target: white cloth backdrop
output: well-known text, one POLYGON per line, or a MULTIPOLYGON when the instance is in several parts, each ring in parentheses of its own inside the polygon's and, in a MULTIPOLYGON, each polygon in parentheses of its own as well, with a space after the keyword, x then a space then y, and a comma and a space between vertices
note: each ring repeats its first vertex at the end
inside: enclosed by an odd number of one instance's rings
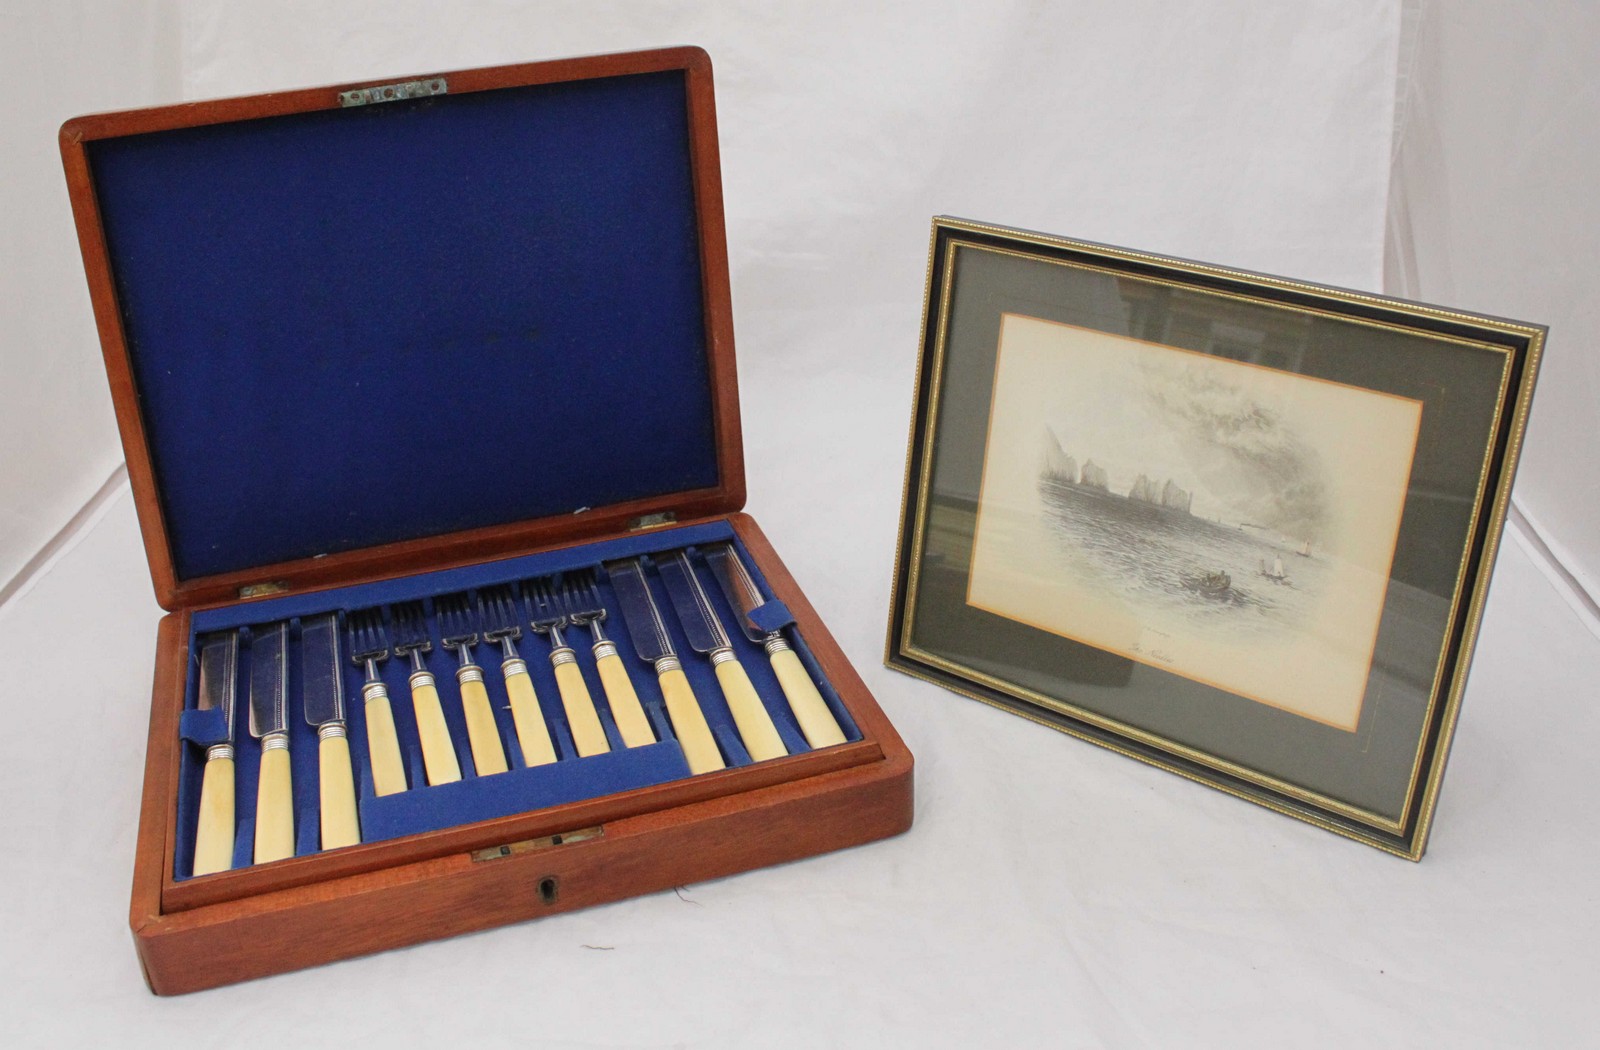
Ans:
POLYGON ((7 71, 0 95, 0 184, 5 196, 0 208, 0 601, 19 572, 84 505, 122 462, 56 142, 62 120, 83 112, 154 104, 180 98, 177 12, 170 4, 95 0, 7 1, 0 5, 0 69, 7 71))
POLYGON ((1395 294, 1548 324, 1551 332, 1516 493, 1516 503, 1590 601, 1575 603, 1591 625, 1600 630, 1600 493, 1600 458, 1595 455, 1597 418, 1600 414, 1600 298, 1594 291, 1600 268, 1600 93, 1594 87, 1594 61, 1600 53, 1600 6, 1586 0, 1555 0, 1531 10, 1493 0, 1413 0, 1416 29, 1402 65, 1388 282, 1395 294))
MULTIPOLYGON (((26 1043, 528 1043, 568 1046, 697 1045, 1387 1045, 1561 1042, 1583 1018, 1580 982, 1596 965, 1592 835, 1556 836, 1595 805, 1582 746, 1598 719, 1566 699, 1600 670, 1600 646, 1535 571, 1520 545, 1508 543, 1431 855, 1417 868, 886 671, 879 667, 930 216, 941 211, 1368 289, 1382 286, 1401 15, 1399 0, 875 4, 195 3, 25 7, 4 53, 39 73, 31 95, 4 101, 6 156, 20 171, 2 228, 20 231, 0 274, 26 294, 0 302, 0 434, 49 458, 46 472, 0 460, 6 511, 37 527, 50 497, 70 507, 116 457, 50 136, 74 111, 684 42, 705 45, 716 65, 750 489, 749 505, 919 757, 917 827, 893 842, 703 886, 559 918, 165 1003, 143 993, 124 918, 156 611, 125 491, 0 613, 0 665, 11 670, 8 732, 0 735, 0 907, 6 1026, 26 1043), (73 632, 95 640, 68 679, 61 671, 73 632)), ((31 556, 39 535, 0 531, 0 571, 31 556)))

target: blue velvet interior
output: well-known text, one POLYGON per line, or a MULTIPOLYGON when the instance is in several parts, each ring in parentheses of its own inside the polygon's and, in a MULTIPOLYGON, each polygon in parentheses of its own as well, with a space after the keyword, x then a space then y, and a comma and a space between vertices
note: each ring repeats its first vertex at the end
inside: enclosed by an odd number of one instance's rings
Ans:
POLYGON ((667 72, 437 97, 109 139, 90 144, 90 158, 177 576, 182 579, 715 485, 718 481, 683 73, 667 72))
MULTIPOLYGON (((377 841, 685 778, 690 774, 671 727, 653 669, 638 658, 608 582, 600 572, 608 636, 615 641, 660 743, 626 750, 609 714, 584 630, 569 635, 613 750, 605 754, 578 758, 567 727, 544 637, 525 631, 517 645, 529 668, 560 759, 552 765, 524 769, 499 667, 499 647, 480 645, 476 650, 512 769, 508 773, 476 778, 455 678, 456 656, 443 648, 431 601, 438 596, 582 568, 596 568, 604 561, 735 539, 730 525, 715 522, 398 579, 199 612, 193 617, 183 731, 189 742, 181 761, 174 877, 191 878, 195 826, 205 745, 217 740, 218 719, 197 711, 198 634, 291 619, 290 739, 298 854, 316 853, 319 845, 318 742, 299 705, 298 618, 422 598, 428 610, 434 645, 425 662, 436 677, 464 781, 436 787, 426 785, 409 697, 407 662, 391 658, 381 665, 409 771, 410 791, 380 798, 373 795, 361 697, 364 672, 348 659, 347 637, 341 632, 349 740, 356 776, 363 841, 377 841)), ((702 583, 724 623, 737 654, 792 755, 809 750, 761 646, 734 629, 736 621, 706 563, 691 554, 702 583)), ((649 580, 688 678, 729 766, 750 764, 708 659, 690 651, 664 589, 652 570, 649 580)), ((236 868, 251 864, 259 751, 248 731, 249 648, 241 648, 236 719, 236 868)), ((850 741, 861 735, 798 631, 786 634, 850 741)), ((764 609, 763 628, 775 629, 793 622, 779 602, 764 609)), ((764 595, 772 594, 757 566, 734 540, 764 595)))

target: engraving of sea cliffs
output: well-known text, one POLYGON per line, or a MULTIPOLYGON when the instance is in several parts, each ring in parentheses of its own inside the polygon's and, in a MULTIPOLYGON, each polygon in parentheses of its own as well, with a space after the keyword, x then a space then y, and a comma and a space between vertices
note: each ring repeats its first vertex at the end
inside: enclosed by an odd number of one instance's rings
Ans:
MULTIPOLYGON (((1055 432, 1046 426, 1046 444, 1041 474, 1050 480, 1105 491, 1109 490, 1108 476, 1105 470, 1091 459, 1087 459, 1080 470, 1076 459, 1064 450, 1055 432)), ((1129 499, 1186 513, 1191 513, 1193 494, 1179 486, 1169 478, 1160 484, 1141 472, 1127 494, 1129 499)))
POLYGON ((1150 464, 1082 460, 1068 451, 1054 428, 1044 424, 1038 473, 1038 522, 1044 530, 1023 543, 1039 564, 1052 564, 1079 604, 1091 593, 1102 603, 1113 597, 1117 611, 1138 619, 1141 634, 1170 640, 1177 632, 1194 639, 1264 639, 1305 630, 1313 621, 1335 565, 1313 551, 1310 540, 1235 517, 1223 521, 1215 497, 1205 504, 1205 517, 1195 513, 1195 493, 1163 471, 1139 472, 1128 482, 1128 475, 1150 464))

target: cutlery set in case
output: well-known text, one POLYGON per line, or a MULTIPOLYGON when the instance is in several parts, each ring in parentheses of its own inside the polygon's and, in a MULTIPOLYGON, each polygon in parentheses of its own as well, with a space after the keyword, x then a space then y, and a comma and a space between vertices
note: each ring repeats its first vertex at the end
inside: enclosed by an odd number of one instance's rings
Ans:
MULTIPOLYGON (((702 546, 636 554, 639 543, 592 545, 564 556, 546 555, 317 594, 314 599, 285 599, 210 611, 193 619, 189 696, 179 732, 188 743, 180 776, 174 878, 181 879, 421 832, 785 757, 861 737, 793 625, 786 606, 767 597, 732 542, 720 540, 702 546), (556 565, 560 574, 518 579, 517 573, 556 565), (597 566, 572 564, 580 556, 620 555, 597 566), (438 586, 464 584, 468 589, 437 594, 438 586), (479 662, 479 646, 497 657, 479 662)), ((703 526, 690 534, 698 540, 717 534, 703 526)))
POLYGON ((130 921, 151 989, 176 994, 669 888, 895 835, 912 822, 912 757, 743 506, 745 485, 710 60, 699 49, 683 48, 451 73, 83 117, 61 129, 66 174, 147 557, 162 607, 130 921))

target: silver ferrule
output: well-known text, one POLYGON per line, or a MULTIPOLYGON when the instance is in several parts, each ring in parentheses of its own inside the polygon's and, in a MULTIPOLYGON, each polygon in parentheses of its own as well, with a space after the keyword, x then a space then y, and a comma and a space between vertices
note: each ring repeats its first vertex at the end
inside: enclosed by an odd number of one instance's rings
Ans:
POLYGON ((433 674, 426 670, 419 669, 413 672, 408 679, 411 688, 415 689, 421 686, 435 686, 435 678, 433 674))
POLYGON ((512 656, 502 662, 502 671, 504 676, 509 677, 515 675, 523 675, 527 674, 527 666, 524 660, 519 657, 512 656))
POLYGON ((550 658, 553 667, 558 667, 565 664, 576 663, 577 660, 575 651, 569 647, 562 646, 551 651, 550 658))
POLYGON ((791 646, 780 632, 774 632, 766 636, 764 643, 765 651, 770 655, 791 650, 791 646))
POLYGON ((281 749, 285 750, 289 749, 289 738, 286 732, 268 734, 261 738, 260 748, 263 753, 281 749))
POLYGON ((594 656, 597 661, 618 655, 618 650, 614 642, 603 639, 593 644, 592 651, 594 656))
POLYGON ((714 666, 730 661, 736 661, 736 656, 731 647, 723 647, 712 650, 708 655, 711 663, 714 666))
POLYGON ((385 683, 380 680, 366 682, 362 689, 363 702, 370 702, 377 699, 387 699, 388 695, 385 683))
POLYGON ((667 655, 661 657, 654 662, 654 668, 658 676, 673 671, 681 671, 681 661, 674 655, 667 655))
POLYGON ((207 761, 223 759, 232 760, 235 756, 235 749, 231 743, 218 743, 208 747, 205 752, 207 761))
POLYGON ((471 682, 484 682, 484 677, 481 668, 474 664, 467 664, 457 669, 456 676, 459 683, 464 684, 471 682))
POLYGON ((346 725, 341 721, 330 721, 320 725, 318 729, 318 740, 335 739, 342 739, 347 737, 346 725))

